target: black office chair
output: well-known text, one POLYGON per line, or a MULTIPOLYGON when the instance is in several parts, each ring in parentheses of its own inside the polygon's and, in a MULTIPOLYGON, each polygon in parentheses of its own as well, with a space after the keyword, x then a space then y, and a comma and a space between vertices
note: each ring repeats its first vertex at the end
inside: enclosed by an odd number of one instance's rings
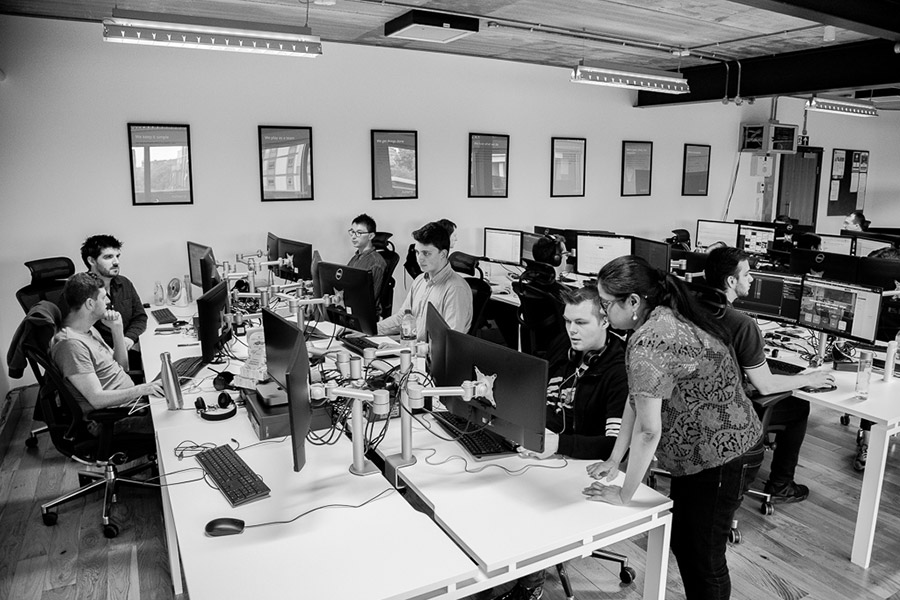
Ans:
POLYGON ((563 318, 564 306, 562 301, 542 286, 521 280, 512 283, 512 289, 519 299, 520 307, 517 315, 521 332, 521 348, 524 353, 543 358, 547 358, 568 345, 568 339, 563 318))
POLYGON ((406 272, 413 280, 423 273, 417 262, 415 252, 415 244, 410 244, 408 250, 404 264, 404 268, 406 272))
POLYGON ((399 256, 395 249, 393 243, 388 240, 394 234, 387 232, 377 232, 372 241, 374 247, 385 261, 386 265, 381 288, 378 293, 380 307, 382 317, 388 316, 392 314, 393 300, 396 283, 393 274, 399 262, 399 256))
POLYGON ((483 272, 480 267, 478 258, 458 251, 450 254, 449 261, 453 270, 463 275, 471 290, 473 297, 473 312, 471 325, 467 333, 474 336, 486 323, 486 309, 492 293, 490 285, 484 278, 483 272))
POLYGON ((110 538, 118 536, 119 528, 110 518, 112 505, 117 502, 117 492, 122 486, 159 487, 155 484, 131 479, 131 475, 156 468, 154 436, 135 434, 113 434, 115 423, 128 415, 128 408, 117 408, 94 410, 85 414, 65 383, 64 377, 50 358, 48 349, 55 327, 33 328, 22 346, 29 360, 34 362, 43 374, 38 397, 51 439, 57 450, 64 455, 85 465, 103 468, 103 472, 91 471, 79 471, 79 488, 41 505, 42 522, 49 527, 57 523, 58 513, 55 509, 62 504, 100 490, 104 491, 104 505, 102 513, 103 536, 110 538), (116 466, 146 456, 148 461, 119 473, 116 466), (100 436, 91 435, 88 427, 88 420, 100 425, 100 436))

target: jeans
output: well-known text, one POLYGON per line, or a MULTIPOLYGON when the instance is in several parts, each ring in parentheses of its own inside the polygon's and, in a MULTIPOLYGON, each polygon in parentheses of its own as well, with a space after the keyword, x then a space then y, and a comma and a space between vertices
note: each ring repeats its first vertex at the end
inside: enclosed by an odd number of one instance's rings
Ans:
POLYGON ((809 402, 793 397, 781 400, 773 406, 770 425, 777 426, 784 426, 783 430, 776 432, 776 444, 773 454, 769 478, 769 482, 777 488, 794 481, 795 471, 799 458, 800 449, 805 437, 810 409, 809 402))
POLYGON ((679 567, 687 600, 726 600, 730 598, 731 585, 725 553, 734 514, 739 506, 743 495, 755 478, 763 457, 763 447, 761 439, 756 446, 743 455, 721 466, 707 469, 695 474, 672 478, 669 498, 673 501, 671 547, 679 567))

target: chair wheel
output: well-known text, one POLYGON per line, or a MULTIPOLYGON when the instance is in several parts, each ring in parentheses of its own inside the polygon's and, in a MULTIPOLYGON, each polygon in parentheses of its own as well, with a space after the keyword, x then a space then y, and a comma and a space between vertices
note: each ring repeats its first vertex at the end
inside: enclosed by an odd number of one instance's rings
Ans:
POLYGON ((760 513, 766 516, 770 516, 774 514, 774 505, 770 502, 762 502, 760 506, 760 513))
POLYGON ((103 533, 105 538, 111 539, 117 537, 119 533, 119 528, 115 524, 111 523, 103 526, 103 533))
POLYGON ((42 520, 45 526, 52 526, 56 524, 58 520, 58 513, 49 512, 47 513, 42 513, 42 520))
POLYGON ((636 571, 631 567, 626 566, 621 569, 619 574, 620 580, 623 584, 630 584, 635 581, 636 577, 636 571))
POLYGON ((840 423, 845 426, 849 425, 850 421, 850 416, 846 414, 845 414, 840 417, 840 423))
POLYGON ((30 436, 25 440, 25 444, 26 448, 33 449, 37 447, 38 445, 38 438, 35 436, 30 436))
POLYGON ((740 530, 732 528, 729 533, 729 541, 734 544, 739 544, 742 538, 740 530))

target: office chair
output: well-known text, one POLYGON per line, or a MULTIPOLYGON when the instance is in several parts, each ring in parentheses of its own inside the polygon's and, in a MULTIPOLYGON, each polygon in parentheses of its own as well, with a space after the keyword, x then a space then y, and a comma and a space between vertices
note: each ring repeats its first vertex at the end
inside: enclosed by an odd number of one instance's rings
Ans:
POLYGON ((408 250, 404 264, 404 268, 406 272, 413 280, 423 273, 417 262, 415 252, 415 244, 410 244, 408 250))
POLYGON ((91 471, 79 471, 79 488, 41 505, 42 522, 49 527, 57 523, 59 513, 54 510, 61 505, 99 490, 105 491, 102 521, 104 537, 111 538, 118 536, 119 528, 110 518, 112 505, 117 502, 117 491, 124 486, 149 487, 156 488, 157 484, 129 479, 131 475, 156 468, 154 440, 152 436, 122 433, 114 434, 114 424, 128 415, 128 408, 113 408, 89 411, 85 416, 78 402, 65 383, 64 377, 49 357, 49 344, 56 327, 33 328, 23 347, 27 356, 43 373, 43 382, 39 390, 38 398, 53 444, 61 454, 85 465, 103 468, 103 472, 91 471), (144 456, 151 457, 148 461, 119 473, 116 466, 144 456), (100 436, 92 435, 88 428, 88 420, 100 425, 100 436))
POLYGON ((388 316, 392 314, 393 300, 396 282, 393 276, 395 269, 399 262, 399 255, 395 250, 393 243, 388 240, 394 234, 387 232, 377 232, 372 241, 373 245, 378 253, 385 261, 386 265, 381 288, 378 293, 378 297, 382 316, 388 316))
POLYGON ((569 345, 563 317, 564 306, 562 301, 544 287, 527 281, 520 280, 512 283, 513 290, 519 298, 520 306, 517 316, 521 331, 521 348, 524 353, 543 358, 553 356, 556 351, 569 345))
MULTIPOLYGON (((31 275, 31 280, 29 284, 19 289, 16 293, 16 297, 26 314, 40 300, 48 300, 59 305, 63 287, 67 279, 76 272, 73 261, 67 257, 51 257, 24 262, 31 275)), ((35 428, 31 431, 25 442, 27 448, 35 448, 38 443, 38 435, 49 431, 44 424, 35 428)), ((36 403, 33 413, 33 421, 44 422, 41 413, 40 403, 36 403)), ((31 368, 39 384, 37 365, 31 364, 31 368)))
POLYGON ((486 323, 486 308, 492 292, 490 286, 484 278, 483 272, 480 267, 478 258, 458 251, 450 254, 449 259, 452 269, 463 275, 473 294, 473 313, 471 325, 467 333, 474 336, 486 323))

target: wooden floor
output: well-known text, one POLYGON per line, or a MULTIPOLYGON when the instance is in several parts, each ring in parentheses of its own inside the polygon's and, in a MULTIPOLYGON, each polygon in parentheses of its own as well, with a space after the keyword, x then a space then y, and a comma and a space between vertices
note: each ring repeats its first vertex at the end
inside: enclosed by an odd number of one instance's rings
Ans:
MULTIPOLYGON (((171 599, 173 595, 165 544, 159 494, 153 490, 126 490, 113 516, 122 533, 110 541, 101 534, 99 496, 75 501, 60 509, 58 525, 45 528, 40 517, 40 503, 76 487, 78 465, 61 458, 44 436, 36 450, 24 451, 24 441, 32 424, 27 407, 22 418, 10 424, 15 429, 0 468, 0 599, 171 599)), ((764 517, 758 513, 758 503, 747 498, 738 514, 743 541, 729 548, 728 556, 734 588, 732 596, 735 600, 868 599, 900 599, 900 443, 892 441, 871 568, 865 571, 848 561, 861 477, 850 468, 856 423, 841 427, 836 413, 813 407, 797 479, 811 488, 811 497, 803 503, 777 506, 774 516, 764 517)), ((640 599, 644 574, 644 537, 614 545, 613 549, 627 554, 639 575, 636 584, 620 585, 616 567, 591 558, 569 562, 568 570, 578 599, 640 599)), ((677 600, 684 598, 675 561, 670 559, 667 598, 677 600)), ((544 598, 548 600, 565 599, 554 570, 548 577, 544 598)), ((302 590, 284 597, 303 598, 302 590)))

